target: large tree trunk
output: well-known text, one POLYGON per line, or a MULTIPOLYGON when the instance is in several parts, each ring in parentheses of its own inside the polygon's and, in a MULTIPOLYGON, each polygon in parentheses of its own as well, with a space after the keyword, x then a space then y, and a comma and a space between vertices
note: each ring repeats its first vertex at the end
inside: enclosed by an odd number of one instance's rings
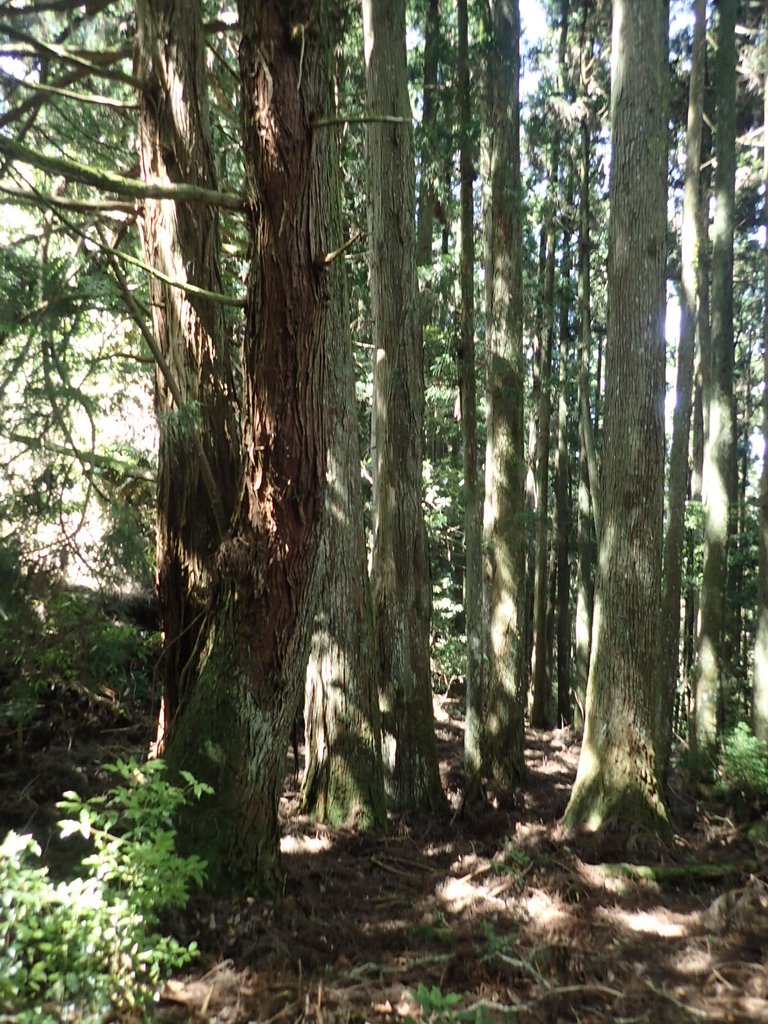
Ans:
POLYGON ((519 2, 491 3, 492 38, 489 64, 491 105, 490 216, 491 241, 485 248, 491 259, 485 273, 490 280, 487 319, 487 430, 484 531, 486 552, 487 617, 489 633, 488 666, 483 745, 485 771, 491 779, 504 785, 514 785, 523 777, 524 691, 522 684, 522 622, 524 593, 525 533, 523 528, 524 490, 524 387, 522 297, 522 223, 520 185, 519 98, 519 2))
MULTIPOLYGON (((768 44, 765 48, 764 66, 766 75, 764 87, 764 104, 763 225, 764 230, 763 249, 764 268, 763 291, 763 368, 762 428, 764 447, 760 489, 759 546, 760 555, 758 589, 758 606, 756 610, 756 628, 753 691, 753 722, 755 734, 761 739, 768 740, 768 44)), ((764 20, 764 33, 768 31, 768 14, 764 20)))
POLYGON ((703 577, 701 595, 698 660, 691 737, 695 771, 708 772, 712 769, 718 735, 722 722, 728 670, 726 650, 728 645, 727 569, 730 520, 735 504, 735 448, 733 394, 734 343, 733 338, 733 249, 735 193, 736 91, 736 24, 737 0, 722 0, 719 7, 715 80, 717 98, 715 192, 716 204, 713 228, 711 310, 711 351, 707 375, 708 389, 703 398, 707 407, 708 425, 704 462, 703 490, 706 511, 703 577))
POLYGON ((565 825, 596 829, 617 821, 666 833, 669 827, 657 776, 654 745, 654 671, 660 586, 663 501, 665 348, 664 343, 667 149, 666 145, 667 9, 664 0, 636 4, 628 0, 615 0, 613 7, 611 207, 609 233, 608 294, 609 306, 602 489, 603 517, 594 617, 593 652, 587 699, 585 731, 577 777, 564 818, 565 825))
POLYGON ((462 435, 464 482, 465 613, 467 650, 466 661, 466 710, 464 756, 466 769, 476 776, 481 770, 481 746, 483 707, 482 551, 482 500, 479 484, 474 325, 474 171, 471 147, 471 119, 467 0, 458 0, 458 83, 460 132, 461 258, 461 308, 459 349, 457 359, 462 435))
POLYGON ((404 0, 363 0, 368 111, 374 117, 368 124, 370 279, 375 359, 373 413, 375 445, 374 537, 372 579, 382 721, 382 741, 387 793, 394 809, 434 809, 443 805, 433 721, 429 655, 429 631, 431 608, 429 568, 422 505, 422 442, 424 395, 423 358, 415 259, 415 185, 410 104, 407 87, 404 0), (395 123, 375 119, 382 117, 401 119, 395 123))
MULTIPOLYGON (((157 745, 159 752, 172 733, 188 686, 193 684, 197 670, 199 630, 212 555, 229 527, 237 496, 237 406, 234 392, 230 336, 222 305, 213 298, 224 291, 220 274, 218 210, 212 205, 146 199, 142 224, 142 239, 146 263, 178 287, 153 274, 149 279, 152 324, 158 359, 155 403, 160 433, 157 496, 157 542, 158 586, 164 633, 164 651, 159 665, 165 691, 157 745), (183 290, 185 283, 214 294, 209 297, 183 290)), ((139 134, 143 180, 217 188, 210 137, 204 38, 199 0, 184 7, 169 0, 137 0, 137 74, 147 83, 140 97, 139 134)))
POLYGON ((183 821, 183 836, 208 861, 209 884, 219 891, 247 885, 251 891, 275 889, 279 883, 277 801, 290 729, 303 689, 322 566, 319 557, 326 457, 324 376, 328 333, 336 324, 328 314, 329 271, 325 259, 334 239, 330 193, 337 156, 331 133, 311 127, 332 109, 326 9, 306 0, 287 12, 281 0, 240 0, 239 11, 241 30, 240 62, 248 216, 253 245, 243 346, 243 443, 244 483, 234 526, 216 554, 214 580, 204 622, 200 674, 169 744, 168 759, 174 767, 188 769, 216 790, 183 821), (294 37, 297 24, 304 27, 301 42, 294 37))
MULTIPOLYGON (((555 475, 557 603, 556 609, 557 671, 557 726, 570 725, 573 719, 571 692, 571 585, 569 552, 571 531, 570 512, 570 477, 568 451, 568 436, 569 430, 567 402, 568 370, 571 349, 569 325, 572 257, 570 229, 565 229, 563 235, 562 278, 560 292, 559 369, 557 421, 557 458, 555 475)), ((568 208, 573 206, 573 186, 568 189, 568 208)))
POLYGON ((674 699, 677 687, 679 664, 683 544, 685 536, 685 508, 688 485, 688 456, 692 402, 698 283, 701 215, 699 205, 701 195, 700 180, 705 72, 706 26, 706 0, 696 0, 693 48, 687 124, 687 142, 681 248, 680 338, 678 348, 677 382, 668 486, 668 522, 665 540, 660 630, 660 648, 657 671, 659 721, 657 728, 657 755, 660 774, 665 777, 670 752, 674 699))
MULTIPOLYGON (((302 808, 316 819, 334 825, 353 822, 357 827, 384 828, 386 821, 372 610, 367 571, 360 482, 360 461, 352 347, 349 327, 347 292, 343 259, 335 258, 327 268, 327 325, 324 416, 328 439, 323 535, 320 555, 322 567, 321 596, 307 672, 304 713, 306 762, 302 788, 302 808)), ((327 249, 337 253, 342 244, 341 191, 338 169, 338 145, 333 143, 337 164, 330 167, 327 249)))

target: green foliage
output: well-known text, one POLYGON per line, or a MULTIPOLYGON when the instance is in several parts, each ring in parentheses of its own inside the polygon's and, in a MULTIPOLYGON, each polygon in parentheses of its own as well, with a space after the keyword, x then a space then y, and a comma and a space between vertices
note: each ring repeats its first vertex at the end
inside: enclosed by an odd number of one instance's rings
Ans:
POLYGON ((759 807, 768 806, 768 743, 755 737, 745 723, 740 723, 727 738, 724 743, 721 757, 719 789, 724 793, 737 796, 748 804, 759 807))
MULTIPOLYGON (((439 986, 435 985, 429 987, 420 982, 418 987, 411 992, 412 997, 421 1009, 420 1020, 429 1022, 429 1024, 452 1024, 459 1021, 471 1021, 475 1024, 491 1024, 492 1019, 486 1010, 484 1006, 477 1006, 464 1010, 460 1009, 459 1005, 464 997, 458 993, 443 993, 439 986)), ((406 1024, 414 1024, 413 1018, 407 1017, 406 1024)))
POLYGON ((212 790, 182 771, 183 787, 167 781, 164 762, 154 761, 140 767, 134 759, 106 766, 120 781, 107 795, 84 800, 72 791, 65 793, 59 807, 69 815, 58 823, 63 837, 78 835, 89 844, 90 851, 82 860, 76 878, 54 882, 40 859, 41 849, 31 836, 10 832, 0 848, 0 1014, 11 1013, 17 1021, 58 1020, 67 1007, 77 1010, 79 1020, 97 1020, 128 1009, 139 1009, 157 990, 163 976, 189 962, 196 954, 196 944, 184 945, 174 938, 156 932, 163 911, 185 906, 191 885, 202 885, 206 864, 197 856, 181 857, 176 851, 173 818, 178 808, 212 790))

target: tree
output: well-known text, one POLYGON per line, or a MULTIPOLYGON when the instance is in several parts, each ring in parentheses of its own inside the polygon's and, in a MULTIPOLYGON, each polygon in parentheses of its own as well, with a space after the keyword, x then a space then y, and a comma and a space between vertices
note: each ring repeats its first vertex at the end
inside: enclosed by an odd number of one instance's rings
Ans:
POLYGON ((655 716, 653 674, 660 589, 664 435, 663 408, 665 364, 664 339, 666 208, 667 8, 663 0, 639 4, 618 0, 614 3, 611 102, 612 143, 608 277, 609 303, 604 442, 601 485, 602 521, 593 628, 593 651, 587 697, 585 730, 577 777, 564 818, 564 824, 599 829, 610 821, 621 821, 667 834, 669 827, 657 776, 654 746, 655 716))
POLYGON ((486 381, 487 429, 484 520, 486 611, 489 635, 483 749, 485 773, 503 785, 516 785, 523 776, 524 699, 521 632, 523 611, 525 554, 523 522, 524 432, 523 312, 522 307, 522 221, 520 185, 519 56, 520 23, 518 2, 493 1, 488 10, 490 37, 488 68, 490 105, 489 214, 484 221, 491 234, 485 245, 487 290, 486 329, 487 377, 486 381))
POLYGON ((736 0, 724 0, 719 6, 715 79, 717 109, 715 139, 716 162, 714 187, 716 201, 712 242, 711 319, 711 350, 704 378, 707 389, 703 397, 708 425, 704 456, 703 489, 706 514, 704 559, 699 626, 699 643, 691 738, 698 770, 710 768, 722 723, 728 665, 726 655, 728 616, 726 602, 730 521, 735 504, 735 414, 733 400, 734 339, 733 332, 733 248, 735 199, 736 89, 736 0))
POLYGON ((657 755, 662 777, 666 774, 672 731, 673 706, 678 676, 683 545, 685 534, 685 508, 688 483, 688 455, 693 388, 699 258, 702 241, 699 233, 701 225, 701 185, 700 181, 706 46, 706 0, 696 0, 687 124, 685 176, 681 250, 680 329, 676 394, 668 489, 668 524, 664 543, 663 590, 660 617, 660 653, 657 666, 659 694, 658 702, 657 755))
POLYGON ((344 272, 337 146, 333 146, 329 169, 328 220, 334 250, 326 259, 328 325, 325 340, 324 421, 328 439, 321 548, 320 607, 315 626, 307 672, 304 719, 306 759, 302 788, 302 808, 317 819, 336 826, 353 820, 358 827, 385 828, 386 816, 371 598, 368 580, 360 482, 360 459, 346 277, 344 272))
MULTIPOLYGON (((157 493, 157 579, 164 633, 164 652, 161 666, 165 692, 157 745, 161 751, 178 717, 187 684, 193 685, 197 670, 198 638, 213 555, 226 534, 235 505, 238 485, 237 412, 231 341, 220 296, 224 293, 219 264, 219 214, 215 205, 147 197, 143 209, 142 240, 149 276, 152 335, 149 339, 157 361, 156 410, 160 433, 157 493)), ((137 71, 145 83, 140 95, 139 131, 142 178, 146 183, 187 184, 216 191, 217 184, 210 133, 205 43, 200 5, 196 1, 183 10, 167 0, 137 0, 137 71)), ((112 267, 129 303, 134 300, 116 258, 112 257, 112 267)))
POLYGON ((474 318, 474 171, 470 132, 471 116, 467 1, 458 0, 458 73, 461 226, 461 258, 460 273, 461 297, 460 336, 457 357, 462 433, 464 491, 465 608, 467 646, 466 681, 465 764, 471 774, 478 775, 482 764, 483 669, 482 588, 482 503, 477 462, 478 458, 474 318))
POLYGON ((763 370, 762 429, 764 444, 762 471, 760 480, 759 571, 758 606, 756 616, 756 628, 753 695, 753 724, 756 737, 768 741, 768 15, 764 22, 764 83, 763 138, 764 148, 763 171, 763 254, 764 264, 763 287, 763 370))
POLYGON ((415 259, 415 183, 410 106, 407 88, 404 0, 363 0, 368 120, 369 239, 371 306, 375 357, 373 410, 374 522, 372 582, 386 789, 393 808, 435 810, 443 804, 433 723, 429 655, 430 590, 428 557, 421 494, 423 409, 424 404, 423 361, 415 259))
POLYGON ((208 859, 210 884, 215 888, 275 889, 279 879, 277 801, 290 729, 303 688, 322 575, 320 552, 327 445, 323 381, 333 316, 329 315, 329 291, 340 279, 329 273, 328 254, 338 247, 331 202, 336 154, 332 133, 312 128, 332 110, 328 7, 299 2, 288 12, 282 3, 241 1, 239 8, 241 35, 240 55, 248 225, 253 242, 243 342, 242 444, 244 484, 230 534, 217 550, 213 583, 201 634, 203 641, 199 673, 166 754, 172 767, 188 769, 216 790, 203 810, 184 821, 186 840, 208 859))

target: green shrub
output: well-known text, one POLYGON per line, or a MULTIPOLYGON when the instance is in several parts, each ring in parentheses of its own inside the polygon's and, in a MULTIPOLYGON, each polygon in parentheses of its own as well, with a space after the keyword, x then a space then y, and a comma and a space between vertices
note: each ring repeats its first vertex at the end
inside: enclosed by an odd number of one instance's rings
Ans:
POLYGON ((162 911, 185 906, 191 884, 202 885, 205 863, 196 856, 182 857, 176 851, 173 820, 176 809, 210 789, 182 771, 183 787, 168 782, 161 760, 141 766, 133 759, 107 766, 122 782, 105 795, 84 800, 70 790, 58 805, 69 815, 58 823, 63 837, 79 835, 89 846, 76 877, 56 883, 41 862, 41 849, 31 836, 9 833, 0 848, 0 1016, 13 1013, 17 1021, 96 1020, 142 1006, 157 990, 163 977, 196 956, 196 943, 185 946, 174 938, 156 933, 162 911))
POLYGON ((726 739, 723 748, 721 759, 721 777, 720 788, 727 794, 736 794, 749 803, 758 806, 768 805, 768 744, 754 736, 746 724, 740 723, 726 739))

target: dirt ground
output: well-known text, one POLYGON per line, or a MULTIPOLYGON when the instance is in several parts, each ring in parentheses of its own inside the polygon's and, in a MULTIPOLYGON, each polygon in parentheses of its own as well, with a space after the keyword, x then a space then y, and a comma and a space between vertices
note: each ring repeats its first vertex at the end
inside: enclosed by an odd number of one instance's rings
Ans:
MULTIPOLYGON (((528 783, 511 800, 488 794, 483 804, 463 808, 462 729, 456 706, 449 700, 435 702, 443 779, 453 812, 441 820, 393 819, 387 837, 322 827, 297 814, 298 791, 289 755, 282 806, 285 895, 281 900, 212 901, 199 895, 176 925, 184 940, 197 939, 203 953, 192 970, 167 982, 155 1011, 159 1021, 343 1024, 366 1021, 459 1022, 624 1022, 768 1022, 768 858, 726 814, 688 802, 673 788, 676 840, 660 857, 644 852, 641 838, 596 844, 564 834, 558 825, 578 763, 578 739, 571 731, 527 732, 528 783), (654 873, 636 866, 655 863, 654 873)), ((25 756, 18 762, 9 743, 0 759, 0 830, 55 818, 54 802, 65 788, 87 791, 87 782, 103 761, 140 751, 150 723, 105 722, 104 712, 63 708, 44 734, 25 736, 25 756)))

